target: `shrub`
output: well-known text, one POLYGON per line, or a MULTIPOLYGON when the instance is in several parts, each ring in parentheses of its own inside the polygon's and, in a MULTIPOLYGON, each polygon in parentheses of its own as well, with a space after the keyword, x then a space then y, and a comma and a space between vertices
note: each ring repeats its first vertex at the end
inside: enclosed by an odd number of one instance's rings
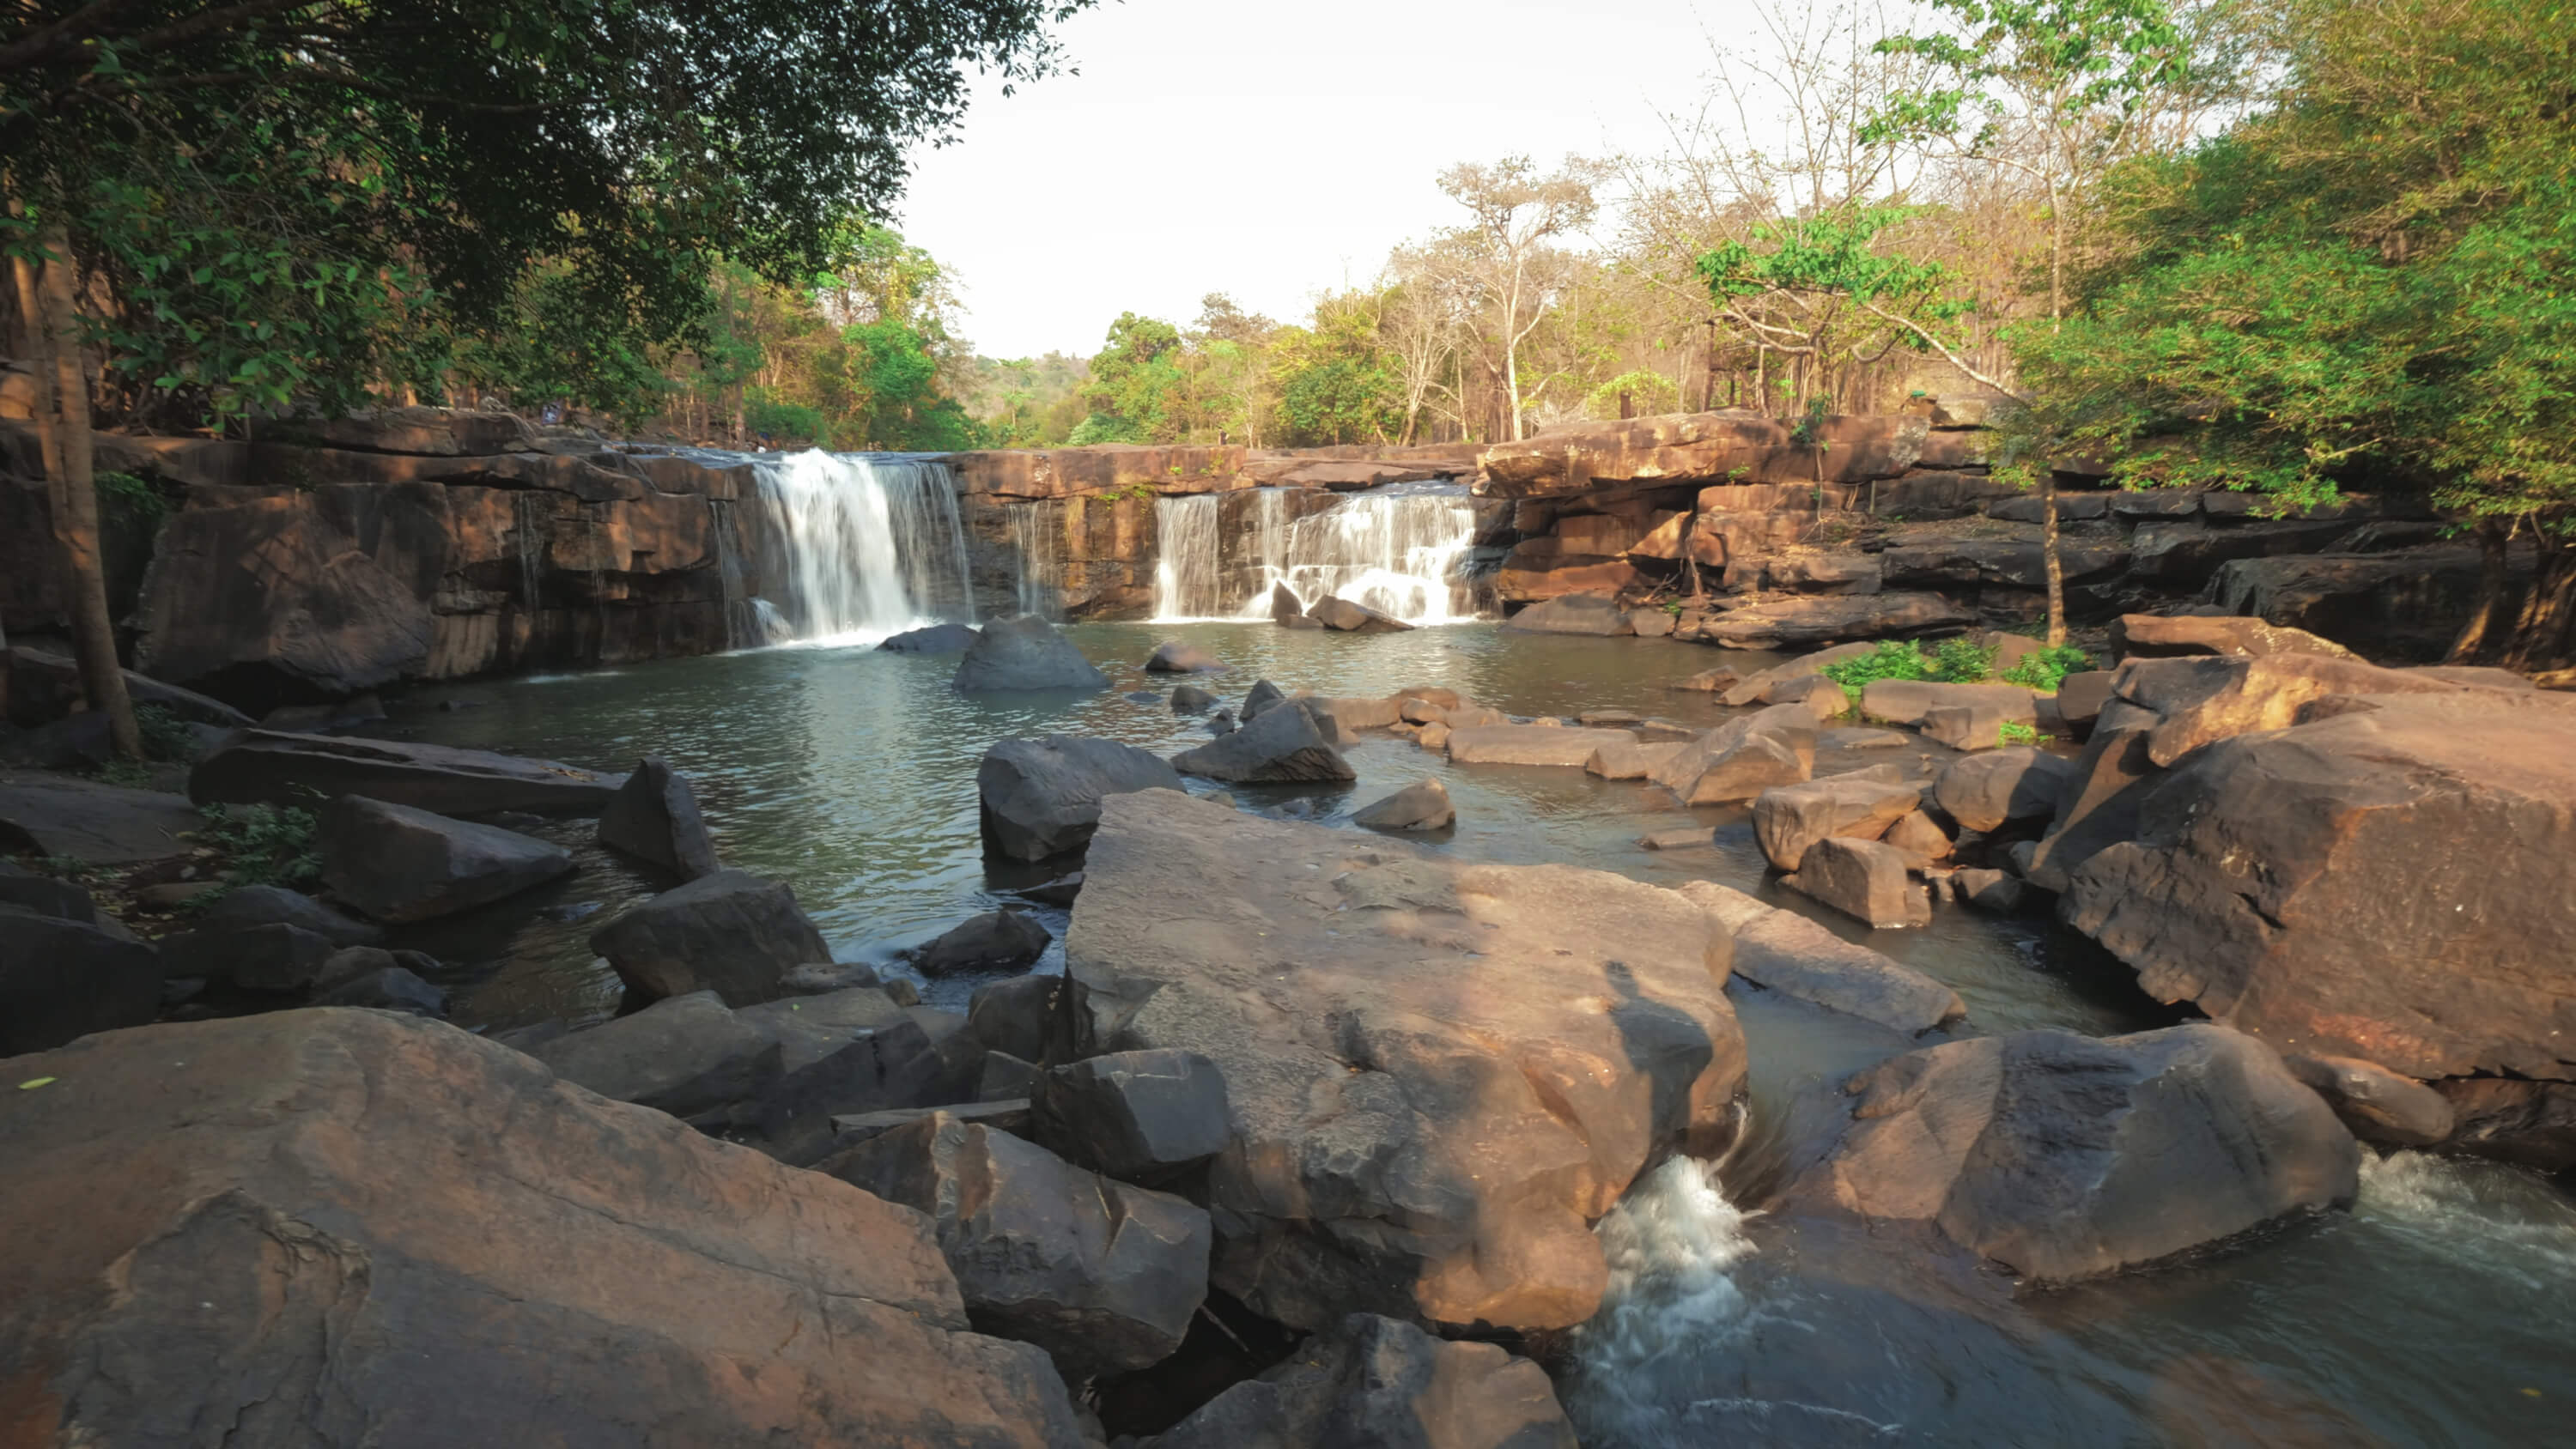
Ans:
POLYGON ((144 704, 135 707, 134 713, 145 754, 151 760, 183 763, 192 761, 198 753, 197 741, 184 722, 164 705, 144 704))
POLYGON ((315 816, 307 809, 260 804, 244 805, 211 804, 200 808, 208 824, 195 834, 200 843, 215 847, 226 859, 228 883, 234 886, 273 885, 299 888, 320 878, 315 816))
POLYGON ((2088 671, 2095 667, 2091 655, 2078 647, 2061 645, 2035 650, 2019 659, 2002 677, 2007 682, 2048 693, 2057 692, 2066 674, 2088 671))
POLYGON ((2014 721, 2004 721, 1999 728, 1999 741, 2003 746, 2037 745, 2042 737, 2035 725, 2014 721))
POLYGON ((1819 672, 1841 687, 1856 707, 1866 684, 1882 679, 1924 680, 1932 677, 1933 662, 1924 657, 1918 646, 1909 641, 1884 641, 1872 652, 1828 663, 1819 672))
POLYGON ((1985 681, 1989 677, 2000 646, 1982 646, 1963 636, 1943 641, 1937 646, 1932 658, 1932 678, 1948 682, 1973 683, 1985 681))

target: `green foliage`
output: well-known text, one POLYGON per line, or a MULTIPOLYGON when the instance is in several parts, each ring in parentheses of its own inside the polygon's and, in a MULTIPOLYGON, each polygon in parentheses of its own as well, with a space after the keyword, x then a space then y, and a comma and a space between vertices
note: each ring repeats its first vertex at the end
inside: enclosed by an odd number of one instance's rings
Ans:
POLYGON ((1963 637, 1941 641, 1929 656, 1913 641, 1883 641, 1869 653, 1824 664, 1820 672, 1841 687, 1856 707, 1867 684, 1883 679, 1970 683, 1988 680, 1998 649, 1963 637))
POLYGON ((202 844, 213 847, 224 857, 229 885, 267 885, 301 887, 320 879, 316 817, 307 809, 260 804, 242 805, 210 804, 199 809, 208 824, 193 835, 202 844))
POLYGON ((1101 413, 1091 413, 1067 436, 1067 445, 1079 447, 1105 443, 1146 441, 1136 427, 1123 418, 1101 413))
POLYGON ((2006 747, 2019 746, 2033 746, 2039 744, 2044 736, 2034 725, 2010 720, 2001 722, 1998 730, 1999 744, 2006 747))
POLYGON ((1615 420, 1621 417, 1622 399, 1626 399, 1637 417, 1677 412, 1681 410, 1680 388, 1671 379, 1658 372, 1640 369, 1620 374, 1600 384, 1586 396, 1583 407, 1586 416, 1599 420, 1615 420))
POLYGON ((1956 682, 1981 682, 1989 677, 2001 646, 1981 646, 1965 635, 1941 641, 1933 651, 1931 679, 1956 682))
POLYGON ((2188 74, 2188 45, 2164 0, 1928 0, 1933 10, 1952 17, 1957 32, 1889 37, 1875 47, 1882 53, 1920 55, 1947 74, 1951 84, 1893 97, 1863 131, 1870 140, 1965 135, 1973 150, 1999 141, 2017 102, 2049 129, 2061 132, 2092 118, 2115 127, 2151 88, 2178 83, 2188 74))
POLYGON ((2096 667, 2094 661, 2085 650, 2068 644, 2034 650, 2024 655, 2000 676, 2003 681, 2046 693, 2056 693, 2067 674, 2089 671, 2096 667))
POLYGON ((135 707, 134 713, 146 756, 152 760, 183 763, 193 761, 199 753, 197 740, 184 721, 164 705, 145 703, 135 707))
POLYGON ((1920 208, 1893 206, 1847 206, 1816 214, 1755 224, 1748 239, 1724 241, 1699 257, 1698 270, 1714 298, 1754 297, 1769 292, 1833 294, 1858 306, 1919 299, 1927 315, 1947 321, 1972 310, 1970 302, 1942 294, 1956 279, 1944 264, 1880 251, 1881 236, 1919 212, 1920 208))

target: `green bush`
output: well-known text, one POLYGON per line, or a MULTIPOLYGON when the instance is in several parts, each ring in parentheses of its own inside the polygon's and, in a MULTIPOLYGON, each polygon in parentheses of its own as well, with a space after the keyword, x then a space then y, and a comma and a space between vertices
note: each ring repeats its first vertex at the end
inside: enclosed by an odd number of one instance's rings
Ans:
POLYGON ((1999 743, 2004 746, 2037 745, 2043 737, 2034 725, 2015 721, 2005 721, 1999 727, 1999 743))
POLYGON ((1964 636, 1941 641, 1932 655, 1932 678, 1948 682, 1975 683, 1989 679, 2000 646, 1981 646, 1964 636))
POLYGON ((1928 657, 1918 644, 1908 641, 1884 641, 1867 654, 1836 661, 1821 668, 1822 675, 1841 686, 1856 707, 1867 684, 1882 679, 1973 683, 1988 680, 1998 650, 1994 647, 1981 646, 1966 637, 1942 641, 1928 657))
POLYGON ((213 847, 226 857, 228 883, 233 886, 272 885, 299 888, 320 879, 316 818, 310 810, 261 804, 243 805, 211 804, 200 808, 208 824, 194 835, 199 842, 213 847))
POLYGON ((2067 674, 2088 671, 2096 666, 2087 651, 2073 646, 2052 646, 2033 651, 2019 659, 2002 677, 2007 682, 2047 693, 2056 693, 2067 674))
POLYGON ((193 761, 198 753, 197 741, 188 729, 186 723, 165 706, 153 704, 135 706, 134 713, 145 754, 150 760, 181 763, 193 761))

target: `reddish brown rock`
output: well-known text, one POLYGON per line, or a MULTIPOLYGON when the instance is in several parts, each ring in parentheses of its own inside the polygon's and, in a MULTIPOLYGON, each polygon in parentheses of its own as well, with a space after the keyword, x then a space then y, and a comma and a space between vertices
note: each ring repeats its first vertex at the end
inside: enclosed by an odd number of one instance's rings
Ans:
POLYGON ((2161 616, 2133 614, 2117 618, 2110 631, 2110 649, 2115 659, 2213 655, 2265 656, 2286 653, 2312 654, 2349 660, 2359 657, 2346 647, 2301 629, 2272 624, 2260 618, 2215 616, 2161 616))
POLYGON ((1797 871, 1811 846, 1828 837, 1875 840, 1885 835, 1891 826, 1915 810, 1921 799, 1919 789, 1895 781, 1893 766, 1879 766, 1863 772, 1766 790, 1754 803, 1752 818, 1756 839, 1773 868, 1784 871, 1797 871))
POLYGON ((474 1444, 981 1443, 1058 1447, 1081 1438, 1063 1383, 1040 1349, 977 1336, 923 1218, 838 1182, 705 1137, 675 1119, 561 1084, 536 1060, 442 1025, 366 1010, 318 1009, 111 1033, 13 1063, 13 1079, 52 1078, 46 1087, 0 1095, 0 1144, 12 1171, 0 1222, 0 1394, 14 1438, 114 1445, 210 1437, 269 1444, 474 1444))
POLYGON ((1926 926, 1930 923, 1930 905, 1924 888, 1911 877, 1905 853, 1880 841, 1829 837, 1815 842, 1805 853, 1798 873, 1783 878, 1783 883, 1820 902, 1879 929, 1926 926))
POLYGON ((1974 622, 1974 614, 1933 593, 1890 592, 1863 596, 1811 596, 1778 600, 1729 611, 1703 621, 1699 638, 1729 648, 1786 650, 1810 648, 1842 641, 1910 637, 1951 632, 1974 622))
POLYGON ((1902 474, 1922 456, 1929 429, 1923 418, 1841 415, 1827 420, 1821 446, 1792 440, 1789 423, 1746 411, 1657 416, 1551 432, 1525 442, 1494 445, 1480 457, 1488 489, 1497 497, 1552 496, 1585 492, 1600 484, 1745 479, 1755 482, 1849 481, 1902 474))
POLYGON ((1591 592, 1614 594, 1644 584, 1647 578, 1623 558, 1568 553, 1553 535, 1524 540, 1513 547, 1494 576, 1495 595, 1505 602, 1535 602, 1569 594, 1591 592))

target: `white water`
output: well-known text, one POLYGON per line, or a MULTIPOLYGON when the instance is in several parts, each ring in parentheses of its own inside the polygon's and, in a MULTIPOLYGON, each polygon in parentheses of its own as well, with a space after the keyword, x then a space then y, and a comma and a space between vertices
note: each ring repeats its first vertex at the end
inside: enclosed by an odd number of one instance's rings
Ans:
POLYGON ((1305 607, 1335 595, 1420 626, 1461 622, 1475 618, 1473 588, 1459 573, 1474 536, 1474 510, 1465 496, 1453 491, 1382 491, 1345 496, 1327 510, 1291 520, 1285 491, 1260 488, 1243 505, 1249 517, 1236 558, 1225 558, 1216 496, 1168 497, 1159 501, 1155 617, 1157 623, 1224 618, 1268 619, 1273 586, 1284 583, 1305 607))
POLYGON ((1063 618, 1064 504, 1057 500, 1037 500, 1008 509, 1010 537, 1016 560, 1016 601, 1019 612, 1058 621, 1063 618))
POLYGON ((769 637, 824 644, 871 642, 944 616, 973 620, 965 539, 949 468, 943 461, 826 453, 815 450, 756 464, 768 544, 764 551, 764 577, 774 618, 763 619, 769 637))

